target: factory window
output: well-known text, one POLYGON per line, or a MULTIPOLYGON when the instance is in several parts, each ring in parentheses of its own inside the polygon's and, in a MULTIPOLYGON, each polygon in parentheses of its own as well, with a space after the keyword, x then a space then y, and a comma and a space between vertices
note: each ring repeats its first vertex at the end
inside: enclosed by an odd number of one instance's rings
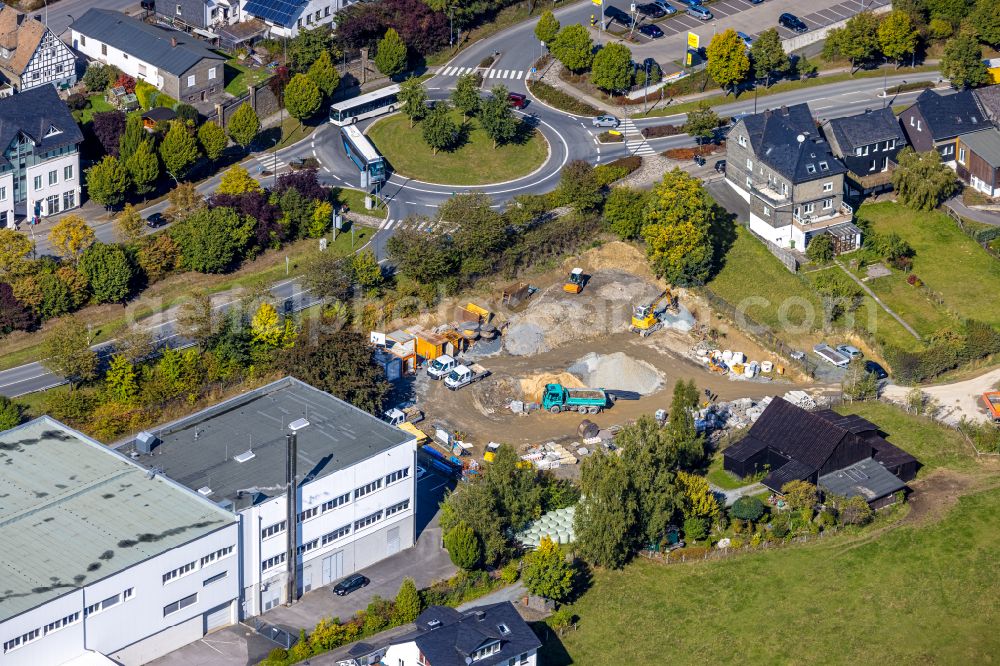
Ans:
POLYGON ((232 545, 221 549, 202 557, 200 561, 202 567, 206 566, 216 561, 224 558, 232 554, 234 550, 234 546, 232 545))
POLYGON ((354 490, 354 498, 358 499, 381 488, 382 484, 382 479, 380 478, 354 490))
POLYGON ((319 545, 319 539, 315 539, 311 541, 297 547, 297 553, 300 555, 310 551, 318 547, 319 545))
POLYGON ((355 521, 354 526, 355 530, 361 529, 381 520, 383 511, 379 511, 369 515, 359 520, 355 521))
POLYGON ((404 501, 391 506, 386 508, 385 512, 386 518, 398 512, 408 510, 410 502, 408 499, 404 501))
POLYGON ((385 480, 386 486, 396 481, 400 480, 409 476, 409 467, 408 467, 395 471, 386 476, 385 480))
POLYGON ((38 627, 22 635, 8 641, 4 642, 4 654, 22 646, 38 639, 40 635, 41 631, 38 627))
POLYGON ((203 587, 207 586, 224 579, 228 576, 228 570, 212 576, 208 578, 203 581, 203 587))
POLYGON ((284 531, 286 527, 286 522, 284 520, 264 528, 261 532, 261 538, 265 539, 278 534, 284 531))
POLYGON ((312 507, 303 511, 298 514, 297 518, 297 522, 301 523, 305 521, 318 515, 319 507, 312 507))
POLYGON ((165 606, 163 609, 163 616, 165 617, 184 608, 188 607, 197 603, 198 595, 199 594, 195 593, 165 606))
POLYGON ((196 570, 197 566, 197 561, 192 561, 162 575, 162 581, 164 584, 188 574, 196 570))
POLYGON ((47 635, 70 625, 74 624, 80 620, 80 612, 78 611, 46 625, 44 629, 44 634, 47 635))
POLYGON ((102 601, 91 605, 85 608, 84 615, 86 617, 90 616, 119 604, 121 601, 121 594, 117 594, 102 600, 102 601))
POLYGON ((321 540, 324 546, 338 539, 345 537, 351 532, 351 525, 346 525, 324 535, 321 540))
POLYGON ((262 572, 279 565, 285 562, 286 556, 285 552, 265 560, 261 564, 261 570, 262 572))
POLYGON ((348 503, 350 500, 350 493, 346 493, 332 500, 325 502, 322 506, 322 511, 326 512, 348 503))

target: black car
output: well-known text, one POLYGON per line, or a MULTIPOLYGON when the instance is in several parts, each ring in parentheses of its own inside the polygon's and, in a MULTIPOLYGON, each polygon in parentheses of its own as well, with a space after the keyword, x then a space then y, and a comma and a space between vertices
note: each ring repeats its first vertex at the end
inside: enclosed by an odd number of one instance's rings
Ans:
POLYGON ((640 33, 652 39, 662 38, 664 35, 663 31, 657 26, 653 24, 644 24, 638 28, 640 33))
POLYGON ((636 5, 636 10, 640 15, 655 19, 661 18, 666 16, 666 11, 661 7, 653 3, 646 3, 636 5))
POLYGON ((808 31, 808 26, 798 17, 790 13, 782 13, 779 17, 779 25, 787 28, 792 31, 802 33, 808 31))
POLYGON ((164 226, 166 224, 166 220, 161 213, 154 213, 147 218, 146 223, 149 228, 154 229, 164 226))
POLYGON ((719 173, 725 173, 726 169, 726 159, 716 161, 714 167, 715 171, 719 173))
POLYGON ((360 574, 354 574, 344 579, 335 585, 332 591, 339 596, 344 596, 354 591, 366 586, 371 582, 368 578, 360 574))
POLYGON ((865 372, 868 373, 874 374, 878 380, 880 380, 888 378, 888 374, 881 365, 873 361, 869 360, 864 363, 865 372))

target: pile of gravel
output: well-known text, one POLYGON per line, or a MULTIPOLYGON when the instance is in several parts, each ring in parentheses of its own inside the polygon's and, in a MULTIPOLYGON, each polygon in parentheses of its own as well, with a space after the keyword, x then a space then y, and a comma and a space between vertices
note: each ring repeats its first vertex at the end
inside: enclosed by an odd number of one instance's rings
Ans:
POLYGON ((538 354, 549 350, 544 330, 538 324, 526 321, 510 325, 503 336, 504 346, 508 353, 517 356, 524 356, 538 354))
POLYGON ((657 391, 663 384, 663 375, 651 364, 631 357, 622 352, 603 355, 590 353, 580 359, 567 370, 578 377, 589 387, 632 392, 644 395, 657 391))

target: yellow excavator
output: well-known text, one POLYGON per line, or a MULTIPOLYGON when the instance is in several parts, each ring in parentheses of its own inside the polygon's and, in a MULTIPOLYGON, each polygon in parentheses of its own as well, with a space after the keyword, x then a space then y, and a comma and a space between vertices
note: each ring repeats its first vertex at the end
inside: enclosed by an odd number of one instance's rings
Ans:
POLYGON ((678 303, 677 298, 668 288, 649 303, 634 306, 631 320, 630 331, 645 337, 659 329, 663 323, 663 314, 668 311, 678 313, 678 303))

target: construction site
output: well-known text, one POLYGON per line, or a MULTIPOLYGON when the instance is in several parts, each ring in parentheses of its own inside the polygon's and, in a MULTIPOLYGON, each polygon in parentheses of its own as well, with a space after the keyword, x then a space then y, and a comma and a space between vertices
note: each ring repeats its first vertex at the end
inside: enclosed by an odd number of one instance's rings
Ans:
POLYGON ((492 441, 515 445, 528 461, 560 459, 571 465, 622 426, 644 415, 666 418, 674 385, 677 380, 694 380, 707 405, 743 399, 757 400, 801 387, 805 380, 780 359, 734 329, 726 329, 695 294, 682 290, 674 292, 653 276, 641 251, 617 241, 589 251, 561 267, 526 282, 501 286, 493 293, 468 297, 415 322, 400 322, 398 331, 371 333, 388 378, 396 385, 397 400, 417 415, 406 427, 427 436, 427 443, 452 460, 474 468, 492 441))

